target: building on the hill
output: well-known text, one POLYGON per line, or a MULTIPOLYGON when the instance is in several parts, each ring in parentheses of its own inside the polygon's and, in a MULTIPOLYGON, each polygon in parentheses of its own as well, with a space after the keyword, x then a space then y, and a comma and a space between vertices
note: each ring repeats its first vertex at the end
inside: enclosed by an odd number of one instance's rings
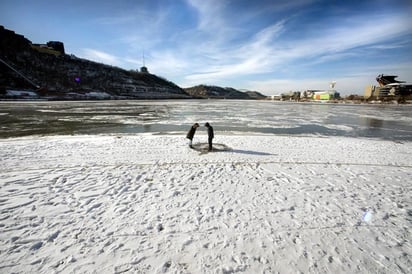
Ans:
POLYGON ((49 41, 46 45, 51 48, 55 50, 60 52, 60 53, 64 55, 65 54, 64 43, 59 41, 49 41))
POLYGON ((140 72, 143 73, 149 73, 148 68, 145 66, 143 66, 140 68, 140 72))

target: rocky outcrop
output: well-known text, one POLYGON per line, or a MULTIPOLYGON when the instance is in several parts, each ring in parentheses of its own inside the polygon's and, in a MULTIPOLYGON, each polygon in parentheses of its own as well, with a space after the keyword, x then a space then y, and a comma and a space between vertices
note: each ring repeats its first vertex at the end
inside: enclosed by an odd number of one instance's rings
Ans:
POLYGON ((88 99, 90 95, 100 94, 100 98, 109 99, 157 99, 180 98, 192 98, 185 91, 173 83, 167 80, 147 72, 131 71, 87 60, 64 54, 64 44, 59 42, 51 42, 44 48, 38 45, 33 46, 31 42, 23 36, 15 33, 0 26, 0 95, 5 96, 7 89, 37 91, 39 98, 56 99, 88 99), (59 49, 54 49, 52 45, 58 45, 59 49))

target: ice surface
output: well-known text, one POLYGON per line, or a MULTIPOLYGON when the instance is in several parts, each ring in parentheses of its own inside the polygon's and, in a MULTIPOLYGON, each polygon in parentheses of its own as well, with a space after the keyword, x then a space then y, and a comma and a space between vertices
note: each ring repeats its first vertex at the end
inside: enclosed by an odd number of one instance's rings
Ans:
POLYGON ((377 105, 317 104, 301 103, 278 103, 270 101, 212 100, 179 100, 175 101, 107 101, 85 102, 28 102, 20 103, 0 102, 0 113, 8 113, 2 116, 2 127, 0 131, 0 137, 11 137, 33 135, 73 134, 140 133, 168 134, 170 132, 186 133, 189 127, 195 122, 202 124, 209 121, 217 132, 240 134, 257 133, 261 134, 311 136, 309 135, 330 136, 365 137, 401 141, 412 141, 412 105, 389 106, 377 105))
MULTIPOLYGON (((215 148, 226 148, 209 153, 203 153, 187 147, 185 136, 115 135, 29 137, 0 140, 0 268, 2 273, 125 273, 277 273, 411 273, 411 213, 412 143, 340 137, 225 136, 217 134, 215 140, 215 148)), ((204 146, 207 140, 206 134, 196 134, 194 145, 204 146)))

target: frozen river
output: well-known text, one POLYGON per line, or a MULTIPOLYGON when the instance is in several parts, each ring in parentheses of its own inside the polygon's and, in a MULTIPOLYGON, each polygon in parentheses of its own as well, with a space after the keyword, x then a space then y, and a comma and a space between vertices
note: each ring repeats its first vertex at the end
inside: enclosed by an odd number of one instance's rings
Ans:
POLYGON ((265 101, 219 100, 175 100, 173 101, 110 101, 54 102, 0 102, 0 138, 36 135, 119 134, 147 133, 160 134, 182 134, 187 132, 192 123, 199 122, 202 126, 206 121, 214 126, 216 134, 234 135, 241 134, 272 134, 279 135, 368 137, 401 141, 412 141, 412 105, 358 105, 336 104, 292 103, 265 101))

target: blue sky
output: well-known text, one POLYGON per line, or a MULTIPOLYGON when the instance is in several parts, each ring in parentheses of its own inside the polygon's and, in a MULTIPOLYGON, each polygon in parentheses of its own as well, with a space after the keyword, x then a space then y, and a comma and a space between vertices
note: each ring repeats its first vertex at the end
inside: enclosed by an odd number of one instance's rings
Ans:
POLYGON ((183 87, 205 84, 256 90, 268 95, 292 90, 327 89, 331 81, 337 81, 335 88, 343 94, 362 94, 366 85, 376 84, 375 77, 381 73, 398 75, 400 80, 412 81, 412 1, 403 0, 327 1, 305 0, 254 1, 238 0, 149 0, 88 1, 2 0, 0 4, 0 24, 25 36, 34 43, 45 43, 51 40, 64 41, 66 53, 128 69, 139 69, 142 65, 142 55, 150 72, 168 79, 183 87))

